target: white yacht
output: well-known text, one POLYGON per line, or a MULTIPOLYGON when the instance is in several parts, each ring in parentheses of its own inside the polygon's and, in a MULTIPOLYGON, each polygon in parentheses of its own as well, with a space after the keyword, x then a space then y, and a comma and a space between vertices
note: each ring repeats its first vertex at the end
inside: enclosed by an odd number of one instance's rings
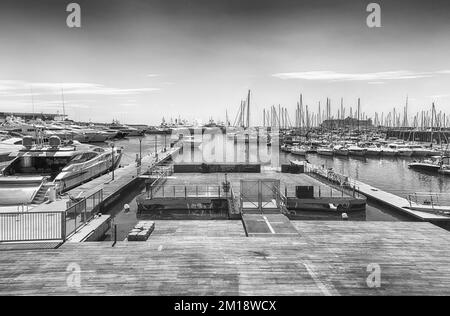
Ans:
POLYGON ((305 156, 306 156, 307 152, 307 148, 306 148, 303 146, 293 146, 291 149, 290 153, 294 155, 305 156))
POLYGON ((364 157, 366 155, 367 149, 365 148, 360 147, 356 145, 352 145, 354 146, 349 146, 348 151, 349 151, 349 155, 354 156, 364 157))
POLYGON ((333 156, 334 154, 333 149, 328 147, 318 147, 317 150, 317 154, 320 155, 329 156, 333 156))
POLYGON ((144 131, 139 130, 133 127, 123 125, 117 122, 112 122, 114 123, 107 127, 111 130, 114 130, 119 131, 123 133, 126 133, 126 136, 131 137, 139 136, 143 136, 144 135, 144 131))
POLYGON ((375 156, 379 156, 381 155, 383 150, 379 147, 375 146, 368 146, 370 147, 366 147, 366 156, 371 156, 371 157, 375 156))
POLYGON ((343 145, 335 145, 333 149, 335 155, 340 156, 347 156, 349 155, 349 151, 347 147, 343 145))
POLYGON ((122 150, 117 148, 111 149, 88 145, 73 141, 63 145, 59 137, 52 136, 47 144, 33 145, 31 137, 23 137, 23 148, 17 152, 9 154, 13 158, 2 171, 0 178, 0 205, 37 204, 44 200, 36 201, 38 196, 43 197, 50 186, 54 186, 58 193, 62 193, 103 174, 118 166, 122 157, 122 150), (43 195, 38 194, 44 190, 43 195))
POLYGON ((22 147, 22 140, 21 138, 11 137, 5 137, 7 136, 0 138, 0 171, 5 167, 6 167, 12 158, 11 156, 10 156, 12 152, 16 152, 20 150, 22 147))
POLYGON ((389 144, 388 147, 396 151, 398 156, 407 157, 411 157, 413 153, 413 151, 406 145, 402 144, 392 143, 393 144, 389 144))

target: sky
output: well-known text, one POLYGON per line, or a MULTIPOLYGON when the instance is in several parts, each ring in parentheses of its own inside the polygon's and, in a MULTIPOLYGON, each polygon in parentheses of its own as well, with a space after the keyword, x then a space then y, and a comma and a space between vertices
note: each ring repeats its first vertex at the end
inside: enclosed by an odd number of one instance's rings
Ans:
POLYGON ((333 112, 337 112, 341 96, 346 107, 356 107, 357 99, 361 98, 362 110, 371 116, 376 111, 386 113, 396 107, 400 110, 408 95, 410 112, 431 108, 431 102, 436 102, 438 110, 450 111, 450 3, 440 0, 427 1, 399 0, 372 1, 381 5, 381 28, 369 28, 366 23, 368 0, 185 0, 100 0, 74 1, 81 6, 81 28, 68 28, 66 6, 72 1, 52 0, 26 1, 20 0, 0 1, 0 111, 62 112, 64 100, 66 114, 72 119, 96 122, 109 122, 116 118, 125 123, 159 124, 161 120, 180 117, 205 123, 209 118, 224 120, 226 109, 232 122, 240 104, 250 88, 252 93, 251 120, 253 124, 262 122, 262 108, 280 104, 288 108, 292 119, 301 92, 305 103, 313 109, 330 97, 333 112))

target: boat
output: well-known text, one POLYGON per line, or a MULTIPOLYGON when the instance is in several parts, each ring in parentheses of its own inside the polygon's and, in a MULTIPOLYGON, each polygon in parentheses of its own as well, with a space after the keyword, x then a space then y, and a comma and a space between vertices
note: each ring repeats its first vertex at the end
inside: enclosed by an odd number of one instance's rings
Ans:
POLYGON ((291 149, 290 153, 294 155, 305 156, 306 156, 307 152, 307 149, 305 147, 301 146, 293 146, 291 149))
POLYGON ((397 149, 395 149, 388 147, 381 147, 381 152, 382 156, 385 156, 394 157, 398 155, 398 153, 397 149))
POLYGON ((0 170, 7 166, 10 161, 11 159, 12 161, 11 153, 19 151, 22 147, 22 140, 21 138, 11 137, 2 137, 0 143, 0 170))
POLYGON ((358 145, 348 146, 349 155, 353 156, 364 157, 366 154, 367 149, 362 147, 356 146, 358 145))
POLYGON ((334 154, 333 149, 328 147, 318 147, 317 150, 317 154, 320 155, 329 156, 333 156, 334 154))
POLYGON ((107 140, 112 138, 110 133, 107 133, 102 131, 87 127, 84 127, 76 125, 70 125, 70 128, 80 132, 84 134, 85 136, 85 142, 91 143, 92 142, 104 142, 107 140))
POLYGON ((122 157, 122 150, 118 148, 108 149, 72 141, 63 144, 58 136, 52 136, 47 144, 33 144, 32 138, 28 136, 23 138, 23 148, 15 153, 11 153, 12 160, 3 170, 0 179, 0 205, 35 204, 38 191, 44 190, 44 195, 53 186, 58 193, 63 193, 109 171, 118 167, 122 157))
POLYGON ((408 168, 429 171, 433 171, 438 172, 441 167, 441 163, 442 157, 440 156, 434 156, 427 159, 426 159, 422 161, 414 161, 408 164, 408 168))
POLYGON ((406 145, 402 144, 392 143, 393 144, 389 144, 388 147, 396 151, 398 156, 407 157, 411 157, 413 153, 413 151, 406 145))
POLYGON ((371 147, 366 147, 366 156, 372 156, 370 157, 380 156, 382 153, 382 149, 379 147, 373 146, 369 146, 371 147))
POLYGON ((338 145, 333 148, 333 150, 335 155, 342 156, 348 156, 349 154, 349 149, 342 145, 338 145))
POLYGON ((411 144, 407 146, 413 151, 412 156, 421 157, 423 157, 428 156, 433 154, 431 148, 425 148, 424 146, 417 144, 411 144))
POLYGON ((114 121, 113 124, 109 125, 108 128, 110 130, 114 130, 122 132, 127 134, 128 137, 134 137, 143 136, 145 132, 136 128, 128 126, 121 124, 117 121, 114 121))
POLYGON ((287 144, 282 144, 280 148, 282 152, 290 153, 292 148, 292 146, 287 144))

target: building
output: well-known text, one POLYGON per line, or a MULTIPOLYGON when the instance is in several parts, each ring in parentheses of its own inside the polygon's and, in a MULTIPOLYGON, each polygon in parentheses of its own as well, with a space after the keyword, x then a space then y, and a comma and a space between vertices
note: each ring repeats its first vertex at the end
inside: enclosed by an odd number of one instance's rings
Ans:
POLYGON ((25 120, 39 119, 44 120, 62 120, 65 116, 58 113, 54 114, 55 113, 36 113, 16 112, 0 112, 0 122, 5 122, 7 117, 8 117, 12 116, 21 118, 25 120))
POLYGON ((332 119, 326 120, 321 124, 322 128, 331 129, 359 129, 357 128, 365 129, 372 128, 373 126, 372 120, 370 118, 366 120, 359 120, 355 118, 348 117, 344 119, 332 119))

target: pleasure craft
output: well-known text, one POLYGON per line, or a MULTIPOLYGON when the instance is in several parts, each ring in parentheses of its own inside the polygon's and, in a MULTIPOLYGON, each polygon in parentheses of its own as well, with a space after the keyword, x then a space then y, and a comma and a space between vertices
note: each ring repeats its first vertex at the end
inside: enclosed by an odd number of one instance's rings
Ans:
POLYGON ((412 169, 424 170, 429 171, 439 171, 440 168, 441 170, 442 162, 442 157, 440 156, 434 156, 427 159, 420 161, 414 161, 408 164, 408 167, 412 169))
POLYGON ((336 145, 338 146, 334 146, 333 150, 335 155, 340 156, 348 156, 349 154, 349 149, 342 145, 336 145))
POLYGON ((352 145, 354 146, 349 146, 348 151, 349 151, 349 155, 353 156, 364 157, 366 155, 367 149, 365 148, 360 147, 356 145, 352 145))
POLYGON ((421 145, 417 144, 410 144, 408 147, 413 151, 412 156, 421 157, 429 156, 431 153, 430 148, 426 148, 421 145))
POLYGON ((413 152, 407 145, 401 144, 392 143, 387 146, 392 149, 397 151, 398 156, 407 157, 411 157, 413 153, 413 152))
POLYGON ((318 147, 317 150, 317 154, 320 155, 329 156, 333 156, 334 154, 333 149, 328 147, 318 147))
POLYGON ((22 147, 22 140, 21 138, 9 137, 5 136, 1 138, 0 145, 0 170, 7 166, 12 159, 10 156, 11 153, 19 151, 22 147))
POLYGON ((141 131, 135 128, 129 126, 123 125, 117 122, 113 122, 109 127, 110 130, 114 130, 123 132, 127 133, 127 136, 130 137, 142 136, 144 135, 144 131, 141 131))
POLYGON ((12 161, 4 168, 0 177, 0 205, 32 204, 36 202, 37 193, 50 186, 54 186, 57 192, 61 193, 78 186, 111 170, 117 168, 122 157, 122 150, 117 148, 107 149, 90 145, 85 145, 75 141, 62 144, 60 138, 54 136, 49 139, 48 144, 40 145, 33 145, 31 137, 24 137, 22 149, 15 153, 10 154, 12 161))
POLYGON ((381 147, 381 154, 384 156, 394 157, 398 155, 398 150, 390 147, 381 147))
POLYGON ((379 156, 381 155, 383 150, 379 147, 373 146, 369 146, 371 147, 366 147, 366 156, 370 156, 372 157, 379 156))
POLYGON ((77 125, 70 125, 70 128, 78 131, 86 136, 86 141, 89 142, 103 142, 110 138, 109 134, 102 131, 96 130, 91 128, 79 126, 77 125))
POLYGON ((307 152, 307 149, 305 147, 301 146, 294 146, 293 148, 292 146, 290 153, 294 155, 305 156, 306 156, 307 152))
POLYGON ((281 151, 283 152, 290 153, 292 149, 292 146, 287 144, 283 144, 282 146, 281 144, 281 151))

